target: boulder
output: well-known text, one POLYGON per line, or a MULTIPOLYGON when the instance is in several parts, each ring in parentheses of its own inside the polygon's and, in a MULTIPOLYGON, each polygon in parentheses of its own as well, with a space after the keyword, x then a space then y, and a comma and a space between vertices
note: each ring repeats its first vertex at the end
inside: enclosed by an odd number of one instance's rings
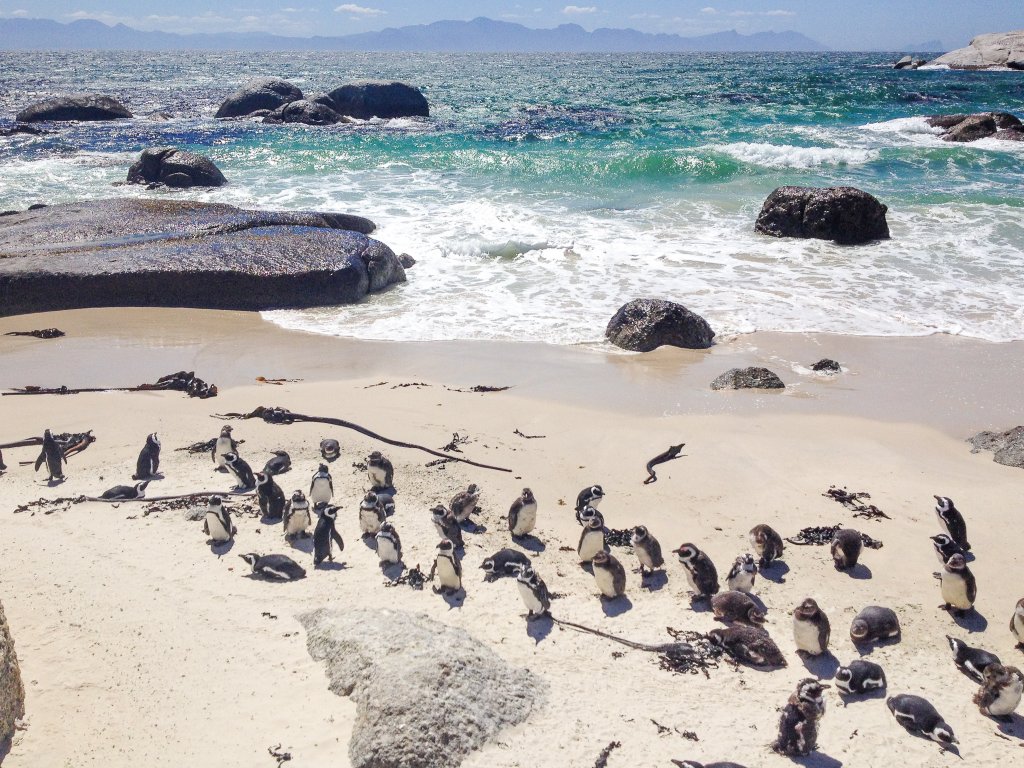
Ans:
POLYGON ((5 744, 10 740, 14 733, 16 721, 25 715, 25 694, 13 640, 11 636, 2 604, 0 604, 0 759, 6 753, 5 744))
POLYGON ((914 64, 914 61, 911 55, 906 55, 897 61, 893 66, 893 68, 898 70, 901 69, 912 68, 914 64))
POLYGON ((416 263, 416 259, 408 253, 403 253, 399 255, 400 264, 401 263, 404 269, 408 269, 412 268, 416 263))
POLYGON ((979 114, 969 116, 949 129, 942 137, 944 141, 957 142, 970 142, 993 135, 998 131, 995 120, 990 114, 979 114))
POLYGON ((1008 141, 1024 141, 1024 129, 1018 128, 1014 128, 1010 129, 1002 130, 993 135, 993 139, 1008 141))
POLYGON ((617 346, 630 351, 647 352, 664 345, 693 349, 704 349, 711 346, 715 334, 705 319, 679 304, 661 299, 644 298, 631 301, 621 307, 609 321, 605 333, 608 340, 617 346))
POLYGON ((343 611, 322 609, 298 616, 307 633, 307 648, 312 658, 325 664, 331 692, 352 698, 357 707, 348 753, 354 768, 450 768, 460 765, 467 755, 492 740, 505 729, 523 722, 544 701, 547 687, 530 671, 510 665, 469 633, 420 615, 384 608, 347 608, 343 611))
POLYGON ((774 190, 766 200, 758 217, 755 228, 760 233, 776 237, 814 238, 832 240, 840 244, 857 244, 890 237, 885 214, 888 208, 871 195, 853 187, 837 187, 821 188, 786 186, 774 190))
POLYGON ((303 99, 303 95, 300 89, 284 80, 273 78, 258 78, 246 82, 223 102, 215 115, 216 118, 224 118, 248 116, 259 110, 275 110, 287 103, 303 99))
POLYGON ((722 374, 713 381, 710 386, 712 390, 733 389, 781 389, 785 387, 781 379, 773 372, 763 367, 748 367, 744 369, 734 368, 722 374))
POLYGON ((173 148, 162 147, 145 149, 137 161, 130 167, 127 177, 127 183, 162 184, 174 187, 210 186, 221 186, 227 182, 222 173, 210 159, 202 155, 173 148))
POLYGON ((321 102, 328 102, 338 114, 359 119, 429 116, 429 106, 427 100, 417 88, 398 82, 385 82, 365 81, 345 85, 330 92, 321 102))
POLYGON ((1005 432, 1000 433, 987 431, 981 432, 969 439, 975 453, 984 450, 994 451, 993 458, 995 462, 1008 466, 1019 468, 1024 468, 1024 426, 1018 426, 1005 432))
POLYGON ((103 121, 132 118, 133 116, 119 101, 109 96, 94 94, 81 94, 53 98, 34 103, 21 111, 16 117, 17 122, 26 123, 49 121, 103 121))
POLYGON ((16 124, 12 126, 0 129, 0 136, 8 137, 20 134, 35 135, 42 135, 48 133, 37 127, 26 124, 16 124))
POLYGON ((842 371, 840 364, 834 360, 825 358, 818 361, 811 366, 811 370, 817 372, 830 373, 838 373, 842 371))
POLYGON ((932 115, 925 118, 927 124, 932 127, 942 128, 947 130, 957 125, 966 119, 971 115, 965 114, 951 114, 949 115, 932 115))
POLYGON ((335 124, 341 122, 350 122, 350 120, 338 114, 328 106, 318 102, 304 99, 300 99, 281 106, 264 117, 263 122, 270 124, 297 123, 318 126, 335 124))
POLYGON ((949 52, 932 61, 932 65, 943 65, 955 69, 979 70, 1008 67, 1010 63, 1024 60, 1024 29, 1010 32, 983 34, 971 40, 969 46, 949 52))

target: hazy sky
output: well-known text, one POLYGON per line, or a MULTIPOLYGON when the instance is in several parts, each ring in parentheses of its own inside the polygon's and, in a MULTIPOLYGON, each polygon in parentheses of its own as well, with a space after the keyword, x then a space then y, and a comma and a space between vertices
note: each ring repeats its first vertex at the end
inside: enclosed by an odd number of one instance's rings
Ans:
POLYGON ((835 49, 901 48, 925 41, 940 39, 948 49, 965 45, 972 36, 980 33, 1024 28, 1024 0, 577 0, 573 2, 510 2, 498 0, 362 0, 352 3, 318 0, 171 0, 0 0, 0 16, 43 17, 65 22, 87 17, 111 24, 120 22, 137 28, 181 32, 264 31, 288 35, 338 35, 446 19, 469 19, 479 16, 516 21, 531 27, 549 27, 572 21, 588 29, 599 27, 631 27, 646 31, 696 35, 732 29, 742 32, 797 30, 835 49))

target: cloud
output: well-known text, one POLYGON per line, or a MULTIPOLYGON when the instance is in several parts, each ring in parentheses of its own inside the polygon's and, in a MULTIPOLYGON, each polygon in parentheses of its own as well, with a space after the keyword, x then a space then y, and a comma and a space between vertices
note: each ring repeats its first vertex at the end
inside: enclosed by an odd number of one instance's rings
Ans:
POLYGON ((714 15, 720 13, 716 8, 708 6, 700 9, 700 13, 708 15, 714 15))
POLYGON ((78 10, 61 16, 69 20, 92 19, 111 26, 121 24, 144 31, 161 31, 182 34, 227 32, 264 32, 289 35, 308 36, 316 31, 314 24, 296 19, 293 15, 278 12, 258 15, 251 14, 240 17, 231 17, 210 11, 196 15, 150 14, 143 16, 117 15, 109 12, 78 10))
POLYGON ((729 12, 730 17, 753 17, 757 16, 782 17, 796 16, 796 12, 785 10, 751 11, 740 10, 729 12))
POLYGON ((563 9, 562 13, 566 15, 580 15, 596 13, 599 9, 594 6, 584 6, 568 5, 563 9))
POLYGON ((0 11, 0 17, 11 18, 25 18, 29 16, 29 12, 24 9, 18 9, 10 11, 0 11))
POLYGON ((361 6, 351 3, 347 3, 337 6, 334 10, 339 13, 349 13, 354 15, 367 17, 384 15, 387 13, 385 10, 361 6))

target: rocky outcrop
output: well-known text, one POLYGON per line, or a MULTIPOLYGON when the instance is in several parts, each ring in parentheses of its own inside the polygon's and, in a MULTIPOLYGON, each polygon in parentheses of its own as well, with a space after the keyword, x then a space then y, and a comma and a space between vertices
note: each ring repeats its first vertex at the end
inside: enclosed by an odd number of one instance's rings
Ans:
POLYGON ((109 306, 158 306, 253 310, 333 305, 356 302, 368 293, 405 280, 405 272, 394 253, 386 245, 367 237, 374 224, 365 218, 335 213, 246 211, 228 205, 166 200, 121 199, 58 205, 0 218, 0 316, 64 309, 109 306))
POLYGON ((631 301, 621 307, 609 321, 605 334, 610 342, 623 349, 639 352, 648 352, 664 345, 693 349, 709 348, 713 343, 714 332, 704 318, 692 312, 682 305, 662 299, 643 298, 631 301))
POLYGON ((15 124, 15 125, 3 128, 0 128, 0 137, 8 137, 21 134, 28 135, 42 135, 48 132, 34 126, 26 124, 15 124))
POLYGON ((733 389, 781 389, 785 387, 781 379, 773 372, 763 367, 750 367, 742 369, 738 368, 731 369, 715 379, 710 386, 712 390, 733 389))
POLYGON ((0 758, 2 758, 5 743, 14 735, 15 721, 23 717, 25 713, 25 694, 13 640, 10 633, 2 604, 0 604, 0 758))
POLYGON ((429 106, 427 100, 417 88, 398 82, 383 82, 368 81, 347 84, 330 92, 326 97, 318 100, 324 103, 328 103, 338 114, 359 119, 429 116, 429 106))
POLYGON ((1010 32, 985 34, 980 35, 971 40, 969 46, 949 52, 930 62, 931 65, 944 66, 954 69, 980 70, 998 68, 1012 68, 1024 61, 1024 29, 1010 32))
POLYGON ((245 83, 222 103, 215 115, 216 118, 224 118, 249 116, 262 110, 267 110, 266 114, 286 104, 303 99, 303 95, 300 89, 284 80, 273 78, 256 78, 245 83))
POLYGON ((340 115, 328 106, 320 102, 301 99, 281 106, 264 117, 263 123, 276 124, 294 123, 318 126, 331 125, 343 122, 350 122, 349 119, 340 115))
POLYGON ((916 59, 909 55, 906 55, 893 64, 893 68, 898 70, 907 69, 917 69, 926 64, 926 60, 916 59))
POLYGON ((221 186, 227 182, 224 176, 211 159, 198 154, 173 148, 163 147, 161 148, 148 148, 142 152, 139 159, 130 167, 127 177, 127 183, 162 184, 172 187, 186 188, 196 186, 221 186))
POLYGON ((925 118, 929 126, 944 129, 943 140, 954 142, 970 142, 989 137, 1004 140, 1013 140, 1018 141, 1024 139, 1024 126, 1019 118, 1009 112, 987 112, 972 114, 933 115, 925 118))
POLYGON ((834 241, 840 244, 861 244, 872 240, 889 238, 889 232, 886 219, 887 207, 871 195, 853 187, 837 187, 821 188, 785 186, 776 189, 766 200, 758 217, 755 228, 760 233, 776 237, 814 238, 834 241))
POLYGON ((993 461, 1010 467, 1024 468, 1024 426, 1019 426, 1002 433, 983 431, 968 440, 973 447, 972 453, 986 450, 994 452, 993 461))
POLYGON ((119 101, 109 96, 94 94, 81 94, 53 98, 34 103, 17 114, 16 119, 18 123, 28 123, 50 121, 103 121, 132 118, 134 116, 119 101))
POLYGON ((307 631, 307 647, 312 658, 325 663, 331 692, 350 697, 358 705, 348 750, 354 768, 454 768, 470 753, 496 737, 503 729, 522 723, 545 698, 545 685, 530 672, 510 665, 469 634, 423 616, 382 608, 370 609, 350 608, 343 611, 318 610, 298 617, 307 631))

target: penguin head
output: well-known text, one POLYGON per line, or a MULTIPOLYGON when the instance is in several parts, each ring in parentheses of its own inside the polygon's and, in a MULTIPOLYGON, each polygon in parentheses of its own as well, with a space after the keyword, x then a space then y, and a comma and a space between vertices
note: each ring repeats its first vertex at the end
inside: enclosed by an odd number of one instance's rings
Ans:
POLYGON ((147 480, 146 481, 140 482, 135 485, 135 489, 138 497, 142 497, 144 494, 146 488, 151 481, 147 480))
POLYGON ((213 495, 209 498, 208 503, 210 507, 217 507, 221 506, 222 502, 222 498, 218 495, 213 495))
POLYGON ((323 514, 327 507, 327 502, 321 501, 314 504, 314 511, 318 516, 323 514))
POLYGON ((766 616, 764 612, 759 609, 755 604, 748 607, 747 614, 747 622, 754 626, 763 626, 766 620, 766 616))
POLYGON ((600 530, 604 527, 604 520, 602 515, 591 507, 587 508, 592 510, 592 514, 585 518, 585 526, 587 529, 595 531, 600 530))
POLYGON ((472 495, 479 493, 479 489, 477 485, 471 483, 467 488, 467 494, 472 495))
POLYGON ((799 700, 811 703, 822 709, 824 708, 824 691, 831 686, 813 678, 806 678, 798 684, 796 693, 799 700))
POLYGON ((943 745, 954 745, 959 743, 950 726, 941 720, 930 731, 926 732, 931 739, 943 745))
POLYGON ((672 551, 677 554, 679 561, 683 563, 690 563, 697 559, 701 553, 697 547, 691 543, 685 543, 675 550, 672 551))
POLYGON ((271 474, 264 472, 257 472, 255 476, 257 481, 257 485, 261 486, 270 483, 271 479, 271 474))
POLYGON ((530 488, 524 488, 521 494, 521 498, 524 504, 534 503, 535 499, 533 493, 530 488))
POLYGON ((336 520, 338 513, 338 506, 328 506, 322 511, 322 516, 327 518, 331 520, 336 520))
POLYGON ((220 437, 230 438, 232 431, 232 427, 229 425, 224 425, 221 430, 220 437))
POLYGON ((947 561, 945 566, 947 571, 954 572, 962 572, 966 570, 966 560, 962 554, 953 554, 947 561))
POLYGON ((237 454, 230 452, 222 455, 226 462, 230 464, 235 462, 238 458, 237 454))
POLYGON ((604 494, 602 487, 599 485, 595 485, 590 488, 590 495, 592 499, 599 499, 603 498, 604 494))
POLYGON ((294 503, 300 503, 305 502, 306 498, 304 494, 301 490, 297 490, 292 493, 291 500, 294 503))
POLYGON ((395 529, 393 525, 388 522, 383 522, 379 530, 379 533, 385 533, 389 535, 395 533, 395 529))
POLYGON ((442 505, 438 505, 431 509, 432 519, 436 522, 440 522, 444 520, 448 514, 448 510, 442 505))
POLYGON ((855 618, 851 625, 850 633, 852 639, 855 643, 864 640, 870 636, 870 627, 867 621, 862 618, 855 618))
POLYGON ((1015 615, 1024 618, 1024 598, 1021 598, 1017 603, 1015 609, 1015 615))
POLYGON ((519 565, 517 571, 516 577, 519 582, 526 584, 530 586, 535 586, 539 579, 538 575, 532 567, 528 566, 519 565))
POLYGON ((807 598, 794 609, 793 613, 795 617, 806 620, 814 618, 820 611, 820 610, 816 602, 811 598, 807 598))
POLYGON ((367 459, 368 463, 373 464, 377 464, 382 463, 383 457, 380 451, 374 451, 369 454, 367 459))
POLYGON ((954 508, 954 502, 948 497, 944 497, 935 495, 936 503, 935 511, 941 515, 948 512, 954 508))
POLYGON ((947 642, 954 655, 958 657, 962 651, 966 648, 966 644, 960 640, 951 636, 945 635, 947 642))
POLYGON ((983 681, 985 685, 995 685, 1001 683, 1009 682, 1010 676, 1006 667, 999 663, 993 663, 986 666, 982 673, 983 681))
POLYGON ((147 438, 147 442, 156 447, 161 447, 161 443, 156 432, 150 434, 147 438))
POLYGON ((491 574, 495 572, 495 563, 493 557, 489 557, 484 559, 479 567, 480 569, 485 570, 486 573, 491 574))
POLYGON ((610 566, 610 557, 608 553, 603 551, 600 551, 594 555, 592 559, 592 564, 594 568, 606 568, 610 566))
POLYGON ((454 553, 454 545, 452 541, 446 538, 440 541, 437 546, 438 553, 454 553))
POLYGON ((44 440, 48 440, 52 439, 52 434, 50 429, 45 429, 44 432, 44 440))
POLYGON ((631 544, 634 546, 643 541, 648 537, 648 532, 645 526, 642 525, 634 527, 631 538, 631 544))
POLYGON ((841 667, 837 669, 834 678, 838 684, 847 684, 852 680, 853 674, 851 669, 847 667, 841 667))
POLYGON ((594 506, 586 505, 579 513, 579 520, 582 525, 587 526, 590 520, 601 515, 594 506))
POLYGON ((365 506, 376 506, 378 503, 378 497, 376 493, 372 491, 370 491, 365 494, 363 502, 365 506))
POLYGON ((725 639, 726 641, 725 629, 717 628, 709 631, 706 636, 708 640, 711 644, 724 649, 726 645, 725 639))
POLYGON ((929 537, 934 543, 937 548, 945 547, 953 543, 952 538, 946 534, 940 534, 929 537))
POLYGON ((239 557, 247 562, 250 566, 255 567, 255 565, 260 556, 256 553, 248 553, 246 554, 240 554, 239 557))
POLYGON ((328 467, 325 463, 320 463, 318 469, 318 474, 325 475, 329 473, 328 467))

